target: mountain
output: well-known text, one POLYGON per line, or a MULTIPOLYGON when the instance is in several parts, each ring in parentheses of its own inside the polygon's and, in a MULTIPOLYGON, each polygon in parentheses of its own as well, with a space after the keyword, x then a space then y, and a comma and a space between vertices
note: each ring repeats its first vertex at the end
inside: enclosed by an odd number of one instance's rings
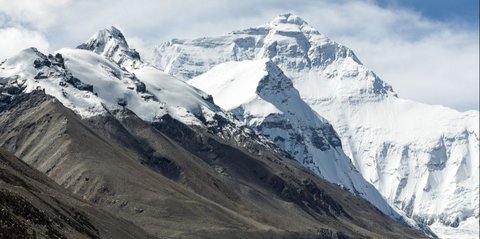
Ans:
POLYGON ((255 60, 253 61, 229 62, 215 66, 209 71, 189 81, 189 83, 201 90, 212 95, 216 103, 224 109, 235 113, 238 119, 268 138, 280 148, 284 150, 309 169, 329 181, 340 185, 353 193, 361 195, 386 214, 394 218, 400 218, 399 214, 392 209, 374 187, 363 179, 362 175, 357 171, 351 161, 342 151, 340 139, 332 127, 327 121, 312 110, 300 97, 298 91, 294 88, 292 83, 274 63, 269 60, 255 60))
POLYGON ((132 238, 152 238, 138 227, 126 221, 115 217, 105 211, 98 209, 68 192, 43 174, 29 166, 2 148, 0 148, 0 203, 1 207, 0 220, 0 238, 7 238, 132 238))
MULTIPOLYGON (((80 49, 62 49, 54 55, 46 55, 35 49, 26 49, 0 65, 0 145, 65 188, 100 208, 140 227, 154 237, 161 238, 354 238, 366 237, 377 238, 393 237, 424 238, 424 234, 386 216, 366 200, 322 179, 309 171, 264 137, 260 136, 229 113, 213 103, 212 97, 182 81, 168 75, 141 61, 134 67, 128 68, 113 55, 106 55, 82 44, 80 49)), ((97 42, 91 46, 108 46, 113 38, 124 39, 122 34, 113 34, 112 37, 93 37, 87 42, 97 42)), ((130 52, 134 50, 126 48, 119 53, 130 52)), ((122 49, 112 44, 108 49, 122 49)), ((112 32, 108 29, 99 32, 112 32)))
POLYGON ((433 106, 399 98, 391 86, 362 64, 353 51, 331 40, 310 26, 306 21, 292 14, 282 14, 265 25, 232 32, 224 36, 206 37, 190 40, 174 39, 155 48, 152 64, 175 76, 188 80, 204 73, 222 62, 269 59, 278 66, 292 82, 303 100, 316 112, 330 122, 340 137, 343 149, 366 180, 373 184, 392 206, 400 208, 410 217, 421 223, 427 224, 443 238, 478 236, 479 204, 479 111, 460 112, 441 106, 433 106))
POLYGON ((79 49, 83 49, 88 50, 105 57, 111 60, 122 67, 130 70, 140 68, 143 64, 139 53, 135 49, 131 49, 128 44, 124 36, 119 29, 112 26, 111 27, 100 30, 85 42, 77 47, 79 49))
POLYGON ((35 48, 30 48, 7 60, 2 66, 2 74, 7 91, 19 91, 30 92, 36 89, 44 89, 46 93, 55 97, 65 105, 73 110, 83 117, 90 117, 103 114, 108 110, 119 109, 128 106, 136 111, 134 112, 144 119, 150 121, 162 116, 168 112, 172 117, 191 123, 201 123, 194 114, 202 115, 202 109, 206 110, 215 106, 206 100, 209 95, 202 94, 187 84, 159 71, 147 66, 135 71, 129 72, 105 58, 92 52, 78 49, 62 49, 54 56, 47 56, 39 52, 35 48))

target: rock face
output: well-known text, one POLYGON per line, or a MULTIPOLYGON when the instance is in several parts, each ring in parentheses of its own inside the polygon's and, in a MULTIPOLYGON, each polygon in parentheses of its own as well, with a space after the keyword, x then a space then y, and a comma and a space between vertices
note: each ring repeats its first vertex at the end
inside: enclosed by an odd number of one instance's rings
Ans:
POLYGON ((49 65, 41 53, 31 48, 4 62, 0 71, 2 95, 8 96, 0 112, 0 145, 72 192, 117 216, 130 221, 156 237, 191 238, 315 238, 406 237, 413 238, 424 237, 422 233, 387 217, 366 200, 322 179, 306 169, 269 141, 242 124, 230 113, 213 104, 212 97, 183 82, 147 66, 127 70, 112 59, 81 49, 60 50, 65 67, 49 65), (69 73, 81 82, 93 86, 93 92, 75 87, 64 79, 69 73), (35 79, 40 69, 49 77, 35 79), (38 58, 42 64, 35 68, 34 63, 38 58))
POLYGON ((364 66, 351 50, 331 40, 314 29, 303 20, 293 14, 283 14, 266 25, 233 32, 225 36, 207 37, 191 40, 173 40, 162 44, 155 49, 153 64, 169 73, 187 80, 206 72, 216 65, 228 61, 242 61, 268 58, 273 62, 292 80, 302 99, 316 112, 328 120, 340 136, 344 150, 364 177, 376 187, 391 205, 401 209, 412 218, 429 225, 445 237, 457 235, 471 236, 478 234, 479 202, 479 144, 478 111, 460 112, 440 106, 432 106, 398 98, 391 86, 384 82, 373 72, 364 66))
POLYGON ((32 168, 2 148, 0 148, 0 204, 1 208, 0 217, 0 238, 125 238, 153 238, 138 227, 126 221, 113 216, 105 211, 94 207, 93 205, 82 200, 67 191, 40 172, 32 168))

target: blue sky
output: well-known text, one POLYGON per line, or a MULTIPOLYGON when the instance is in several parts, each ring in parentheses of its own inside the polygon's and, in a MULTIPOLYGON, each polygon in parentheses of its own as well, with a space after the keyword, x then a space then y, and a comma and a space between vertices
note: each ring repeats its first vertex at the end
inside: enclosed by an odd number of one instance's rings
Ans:
POLYGON ((401 7, 410 9, 414 11, 417 11, 426 17, 440 21, 461 21, 473 27, 478 27, 479 21, 479 0, 378 0, 377 2, 379 6, 392 8, 397 7, 401 7))
POLYGON ((0 59, 7 58, 24 48, 34 46, 45 52, 52 52, 64 47, 74 47, 83 42, 97 30, 112 25, 119 27, 124 33, 131 46, 137 48, 143 56, 147 56, 153 46, 174 38, 188 38, 218 35, 241 29, 266 23, 281 13, 292 12, 303 18, 319 31, 334 40, 352 49, 366 66, 374 71, 385 81, 391 84, 400 97, 411 99, 430 104, 439 104, 462 110, 478 109, 479 105, 479 5, 479 0, 297 0, 293 1, 275 0, 246 0, 238 1, 216 0, 203 1, 193 0, 136 0, 134 4, 129 0, 84 0, 80 1, 68 0, 0 0, 0 59))

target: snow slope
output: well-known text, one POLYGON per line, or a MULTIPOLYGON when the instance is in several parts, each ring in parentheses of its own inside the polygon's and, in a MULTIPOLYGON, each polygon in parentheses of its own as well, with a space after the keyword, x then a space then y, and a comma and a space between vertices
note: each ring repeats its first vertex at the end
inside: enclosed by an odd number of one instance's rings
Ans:
POLYGON ((224 36, 202 38, 190 40, 172 40, 156 47, 152 63, 169 73, 187 80, 206 72, 214 66, 227 61, 270 59, 292 80, 301 97, 311 108, 330 122, 340 136, 344 150, 364 177, 378 189, 391 205, 401 208, 406 214, 417 221, 430 225, 439 236, 447 238, 455 236, 468 238, 479 233, 479 111, 459 112, 445 107, 428 105, 398 98, 390 85, 383 81, 373 72, 364 66, 351 50, 331 40, 314 29, 299 17, 292 14, 285 14, 277 17, 266 25, 233 32, 224 36))
POLYGON ((161 121, 163 116, 168 115, 185 124, 209 129, 223 124, 221 136, 231 137, 239 133, 245 136, 249 134, 248 130, 237 121, 231 113, 227 113, 213 103, 212 97, 182 81, 142 62, 138 54, 132 54, 136 51, 129 48, 121 32, 112 27, 101 30, 89 39, 86 43, 79 46, 80 49, 61 49, 54 55, 46 55, 33 48, 25 49, 15 56, 0 64, 0 109, 3 101, 7 102, 18 94, 35 90, 43 90, 57 99, 64 105, 77 113, 84 118, 88 118, 103 114, 108 111, 126 108, 131 110, 142 119, 149 122, 161 121), (228 121, 228 127, 224 125, 228 121))
POLYGON ((58 58, 50 58, 30 47, 2 64, 0 74, 6 87, 17 87, 26 93, 36 89, 44 89, 46 93, 53 96, 83 117, 87 118, 104 113, 108 110, 120 109, 125 106, 135 112, 138 116, 147 121, 154 121, 160 119, 164 114, 168 114, 184 123, 201 125, 201 121, 197 119, 197 115, 203 115, 203 111, 219 111, 214 105, 205 100, 208 96, 184 82, 151 67, 146 67, 130 72, 123 70, 117 65, 103 57, 92 52, 78 49, 63 49, 58 52, 58 58), (53 62, 58 59, 62 59, 64 65, 54 65, 35 67, 33 63, 39 59, 46 62, 53 62))
POLYGON ((300 97, 298 91, 294 88, 292 83, 273 62, 264 59, 260 60, 224 63, 214 67, 209 71, 188 82, 194 86, 212 95, 217 105, 225 109, 234 112, 238 118, 258 132, 270 138, 275 144, 289 153, 297 160, 316 173, 329 181, 340 185, 351 192, 362 196, 378 207, 383 213, 399 219, 398 214, 387 204, 385 200, 371 184, 365 181, 361 175, 355 168, 348 157, 342 152, 340 140, 330 124, 311 109, 300 97))

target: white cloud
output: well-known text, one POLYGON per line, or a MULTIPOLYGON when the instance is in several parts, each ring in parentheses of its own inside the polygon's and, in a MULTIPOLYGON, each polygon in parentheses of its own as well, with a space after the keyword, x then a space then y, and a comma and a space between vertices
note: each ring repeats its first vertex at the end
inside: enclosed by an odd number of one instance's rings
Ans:
POLYGON ((58 19, 62 14, 63 10, 70 0, 43 0, 39 1, 27 0, 0 0, 0 59, 7 58, 17 53, 24 48, 35 47, 42 51, 48 51, 50 47, 49 41, 46 36, 50 28, 58 24, 58 19))
POLYGON ((362 58, 364 63, 371 68, 386 81, 393 85, 395 91, 403 98, 414 99, 425 103, 446 105, 461 110, 478 109, 479 85, 479 69, 478 42, 471 33, 461 32, 454 33, 435 33, 414 42, 395 39, 391 39, 374 42, 358 40, 350 44, 362 58))
POLYGON ((35 47, 42 51, 48 51, 49 47, 49 44, 46 38, 41 34, 39 32, 27 30, 26 29, 9 27, 10 28, 0 28, 0 62, 7 58, 15 54, 20 50, 30 47, 35 47))
MULTIPOLYGON (((133 3, 129 0, 85 0, 81 1, 59 0, 43 0, 39 1, 19 0, 14 1, 0 0, 0 29, 3 22, 26 29, 41 31, 50 40, 51 48, 73 47, 84 41, 98 29, 112 25, 121 26, 131 45, 137 48, 142 53, 151 46, 174 37, 185 38, 216 35, 265 23, 280 13, 293 12, 302 17, 321 32, 335 40, 353 49, 364 63, 386 81, 393 85, 400 96, 428 103, 441 104, 460 109, 471 109, 478 108, 478 79, 479 75, 478 26, 467 28, 457 23, 448 23, 434 21, 410 10, 378 7, 373 0, 358 1, 350 0, 325 0, 321 1, 305 0, 292 1, 270 0, 250 0, 234 1, 214 0, 208 1, 186 0, 181 1, 173 0, 154 1, 148 0, 138 0, 133 3), (2 11, 7 17, 2 20, 2 11)), ((13 49, 18 45, 3 48, 13 49)), ((38 43, 42 39, 38 33, 38 43)))
POLYGON ((28 27, 36 29, 45 29, 53 25, 58 24, 57 20, 60 15, 62 15, 64 9, 70 1, 68 0, 0 0, 0 12, 8 16, 11 24, 17 24, 19 23, 28 25, 28 27))

